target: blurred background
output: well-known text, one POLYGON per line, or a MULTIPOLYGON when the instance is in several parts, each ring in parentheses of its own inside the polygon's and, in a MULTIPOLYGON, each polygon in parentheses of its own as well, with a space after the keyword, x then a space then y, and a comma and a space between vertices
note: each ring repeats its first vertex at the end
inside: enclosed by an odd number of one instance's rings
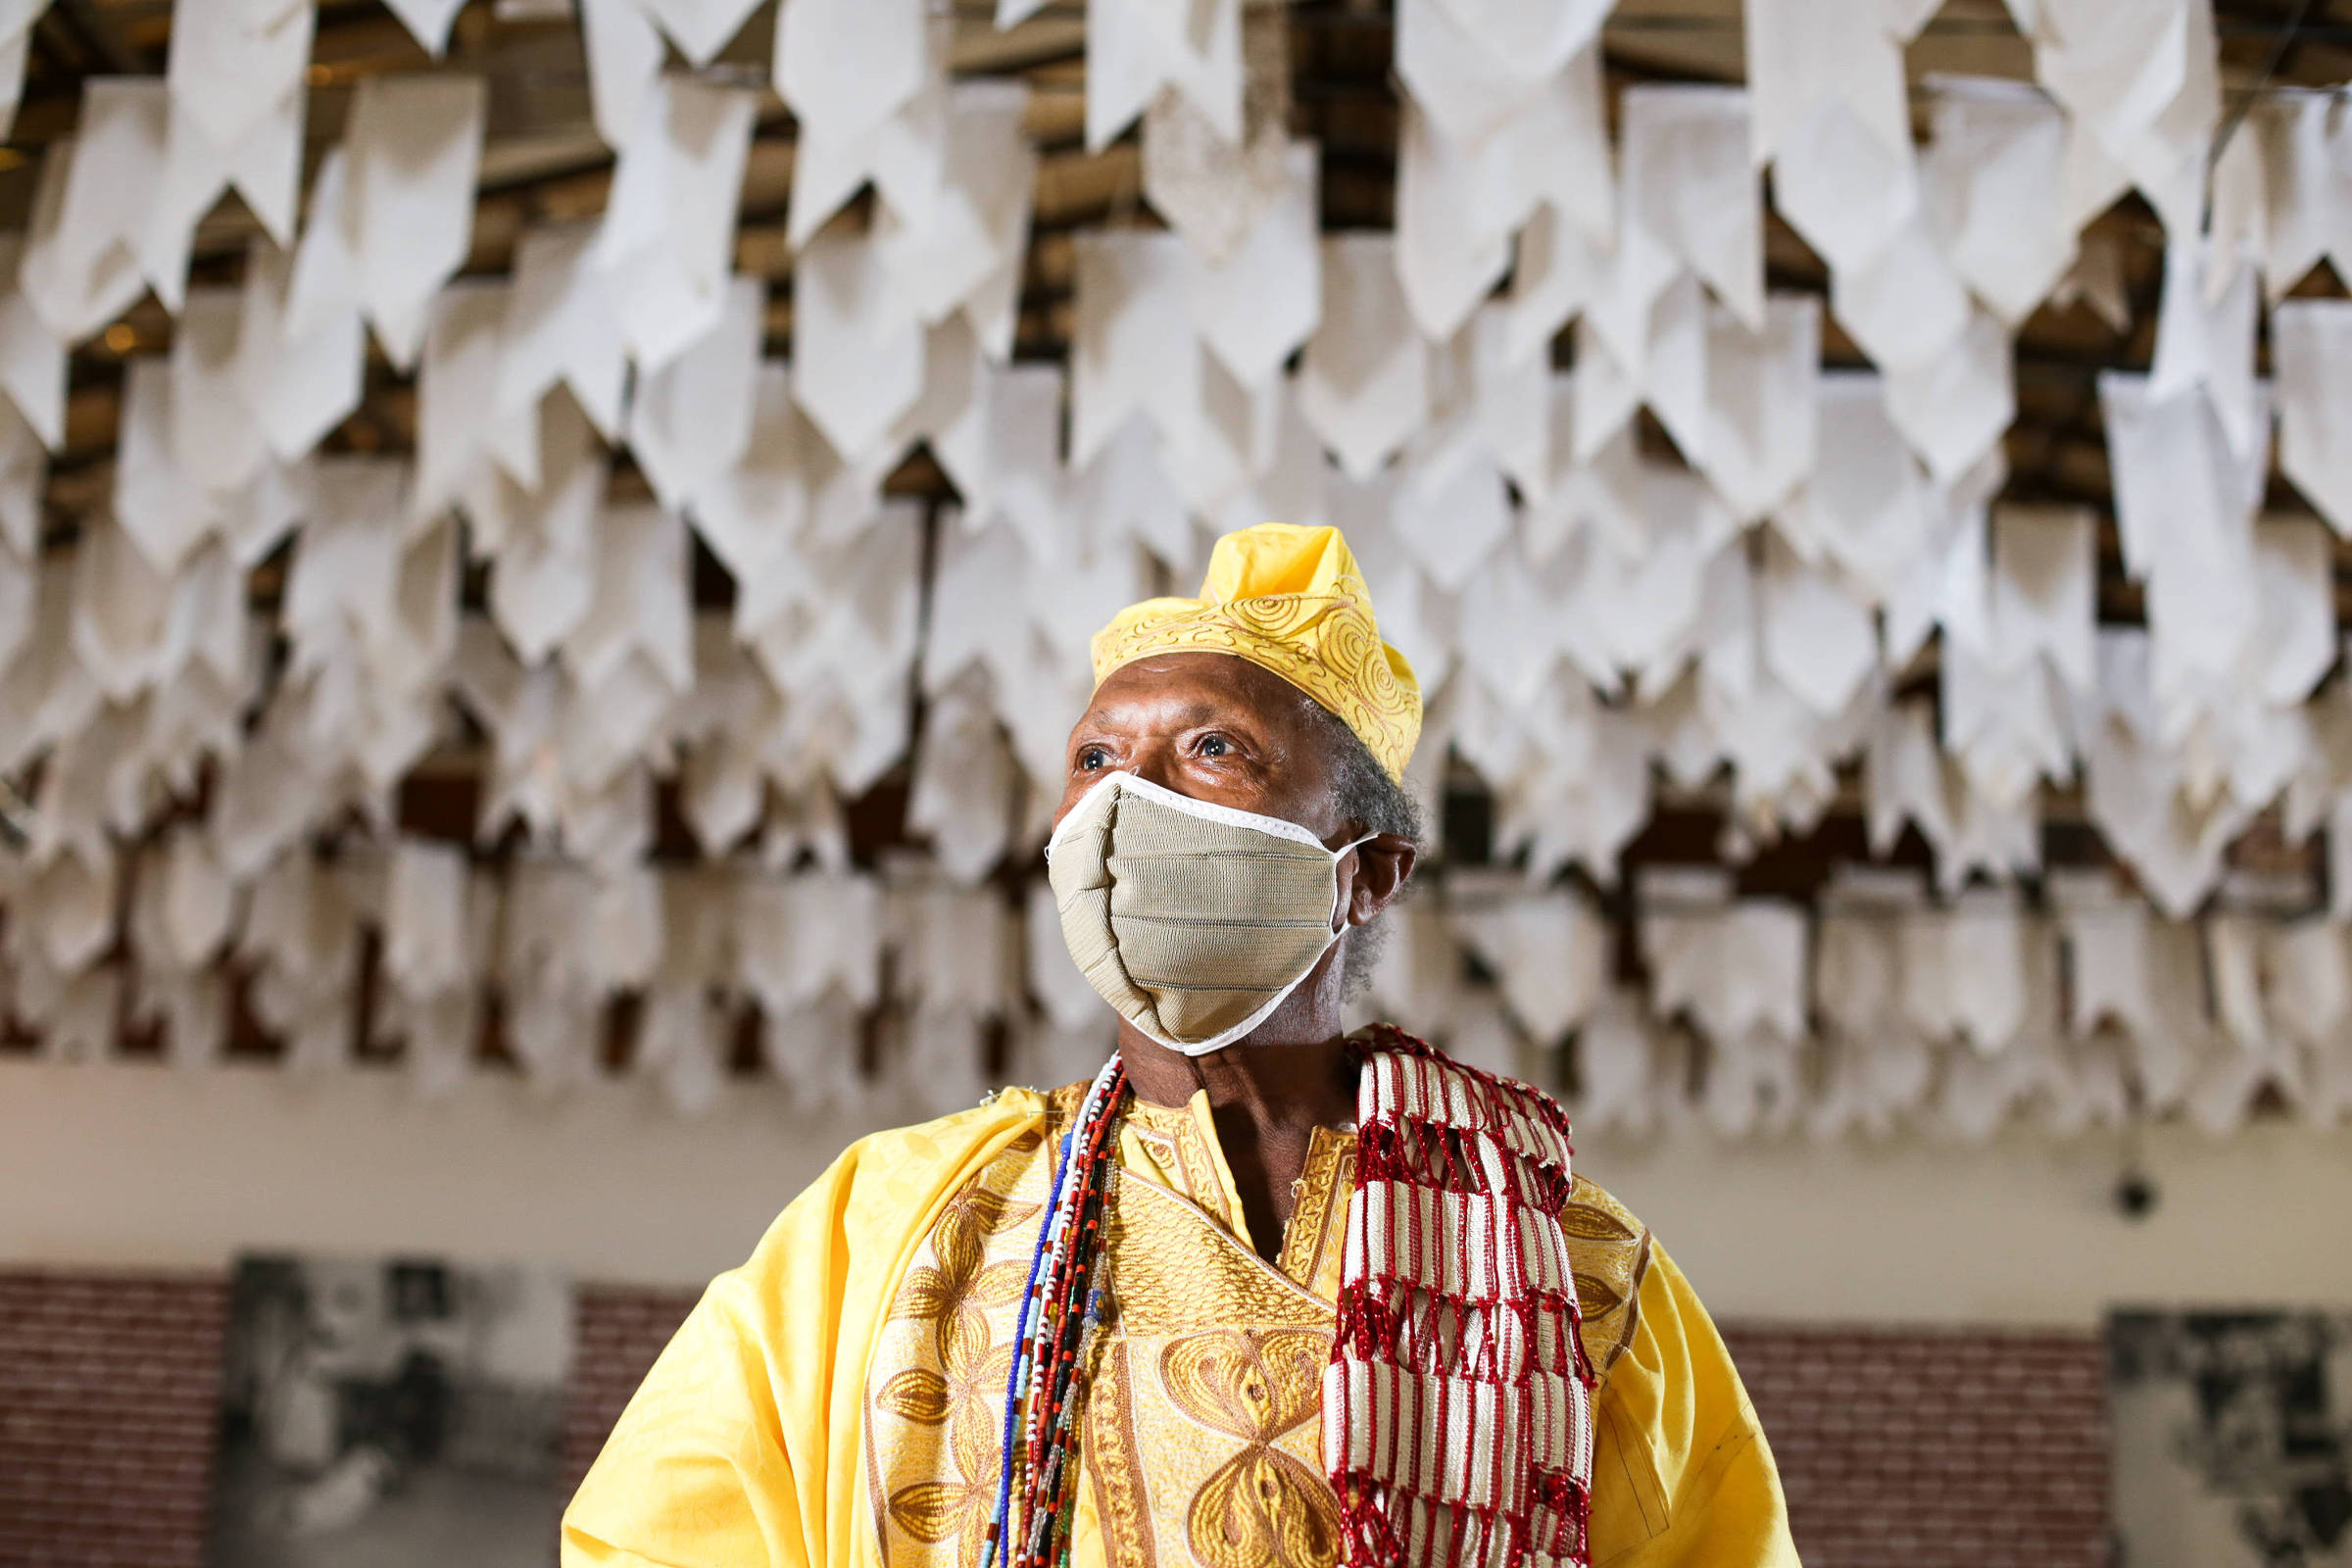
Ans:
POLYGON ((1563 1096, 1586 1171, 1654 1227, 1723 1323, 1781 1461, 1798 1543, 1812 1564, 2317 1564, 2352 1560, 2352 700, 2340 663, 2352 509, 2352 8, 2317 0, 30 0, 0 22, 0 1564, 549 1562, 551 1516, 698 1289, 857 1135, 1094 1071, 1109 1016, 1065 960, 1038 859, 1097 626, 1132 599, 1194 589, 1216 531, 1271 518, 1343 526, 1430 707, 1410 777, 1431 846, 1360 1008, 1563 1096))

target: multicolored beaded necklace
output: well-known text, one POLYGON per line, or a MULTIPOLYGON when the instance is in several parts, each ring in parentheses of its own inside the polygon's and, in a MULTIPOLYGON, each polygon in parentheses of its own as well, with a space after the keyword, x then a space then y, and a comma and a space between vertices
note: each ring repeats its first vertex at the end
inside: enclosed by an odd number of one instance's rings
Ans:
POLYGON ((1093 1082, 1059 1147, 1049 1200, 1016 1322, 1014 1358, 1007 1383, 1000 1481, 983 1568, 1049 1568, 1067 1559, 1069 1535, 1064 1505, 1073 1496, 1077 1466, 1071 1461, 1085 1383, 1102 1328, 1104 1304, 1102 1235, 1104 1205, 1117 1174, 1115 1130, 1130 1094, 1122 1061, 1115 1054, 1093 1082), (1028 1417, 1017 1447, 1014 1434, 1024 1409, 1028 1417))

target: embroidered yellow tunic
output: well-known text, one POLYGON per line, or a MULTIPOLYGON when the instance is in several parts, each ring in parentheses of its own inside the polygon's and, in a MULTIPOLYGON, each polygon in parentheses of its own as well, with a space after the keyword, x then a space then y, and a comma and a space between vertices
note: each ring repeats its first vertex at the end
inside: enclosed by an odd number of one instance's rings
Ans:
MULTIPOLYGON (((1013 1318, 1051 1178, 1052 1142, 1076 1106, 1075 1088, 1050 1097, 1014 1090, 977 1110, 860 1141, 782 1214, 747 1264, 716 1279, 629 1405, 564 1520, 564 1567, 911 1568, 979 1563, 996 1497, 1013 1318)), ((1203 1096, 1182 1110, 1137 1102, 1122 1129, 1108 1241, 1112 1316, 1087 1398, 1072 1563, 1168 1568, 1324 1568, 1339 1559, 1336 1507, 1320 1459, 1319 1384, 1330 1347, 1354 1150, 1351 1134, 1317 1133, 1276 1265, 1255 1254, 1203 1096)), ((1687 1283, 1638 1220, 1581 1176, 1566 1215, 1589 1353, 1599 1372, 1592 1540, 1593 1568, 1759 1568, 1796 1564, 1773 1459, 1722 1342, 1687 1283)))

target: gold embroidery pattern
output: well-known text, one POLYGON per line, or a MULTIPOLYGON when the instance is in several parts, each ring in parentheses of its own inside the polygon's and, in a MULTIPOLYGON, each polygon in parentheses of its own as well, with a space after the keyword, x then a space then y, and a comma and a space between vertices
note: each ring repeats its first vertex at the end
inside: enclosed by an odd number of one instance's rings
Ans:
POLYGON ((1355 1136, 1317 1127, 1312 1136, 1292 1217, 1285 1234, 1278 1267, 1297 1284, 1328 1299, 1336 1298, 1348 1200, 1354 1188, 1355 1136))
POLYGON ((1609 1193, 1579 1174, 1560 1218, 1569 1243, 1582 1322, 1581 1339, 1593 1370, 1603 1377, 1626 1348, 1637 1326, 1640 1285, 1649 1262, 1649 1234, 1646 1228, 1609 1193))
POLYGON ((1134 1428, 1134 1403, 1127 1343, 1116 1339, 1104 1352, 1092 1389, 1085 1432, 1085 1468, 1094 1485, 1097 1506, 1111 1562, 1152 1568, 1157 1557, 1147 1504, 1148 1493, 1134 1428))
POLYGON ((1138 1099, 1130 1107, 1129 1120, 1153 1149, 1163 1167, 1175 1177, 1177 1189, 1195 1201, 1221 1225, 1231 1229, 1232 1219, 1223 1185, 1217 1174, 1216 1160, 1190 1108, 1160 1105, 1138 1099))
POLYGON ((953 1547, 946 1560, 978 1561, 993 1514, 999 1473, 1003 1397, 1013 1355, 1006 1319, 1025 1283, 1029 1240, 1041 1211, 1048 1138, 1034 1133, 1016 1140, 943 1208, 895 1295, 874 1369, 894 1368, 868 1382, 868 1458, 885 1559, 923 1560, 915 1547, 953 1547))
POLYGON ((1179 1334, 1238 1323, 1328 1329, 1334 1317, 1331 1305, 1287 1283, 1185 1199, 1146 1181, 1125 1181, 1120 1188, 1111 1282, 1123 1330, 1137 1336, 1179 1334))
POLYGON ((1330 1335, 1312 1330, 1278 1330, 1256 1333, 1233 1328, 1168 1342, 1157 1358, 1160 1384, 1173 1408, 1212 1433, 1240 1442, 1240 1449, 1215 1470, 1194 1495, 1186 1517, 1187 1540, 1196 1557, 1210 1568, 1321 1568, 1339 1559, 1338 1503, 1322 1474, 1273 1445, 1319 1415, 1322 1369, 1331 1352, 1330 1335))

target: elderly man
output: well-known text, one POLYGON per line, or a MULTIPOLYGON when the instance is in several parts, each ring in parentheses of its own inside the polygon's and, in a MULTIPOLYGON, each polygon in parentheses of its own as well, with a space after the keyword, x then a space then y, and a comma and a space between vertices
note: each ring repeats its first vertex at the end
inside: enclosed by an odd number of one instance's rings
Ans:
POLYGON ((1096 691, 1073 732, 1048 863, 1072 956, 1119 1016, 1117 1053, 1092 1085, 1003 1092, 975 1110, 859 1141, 783 1212, 747 1264, 715 1281, 633 1399, 564 1522, 566 1566, 932 1565, 1591 1564, 1591 1568, 1795 1564, 1772 1456, 1721 1341, 1688 1284, 1639 1221, 1570 1166, 1565 1118, 1539 1091, 1461 1066, 1392 1028, 1343 1034, 1340 1006, 1373 922, 1406 886, 1418 848, 1414 809, 1397 783, 1420 727, 1420 699, 1408 664, 1380 640, 1366 589, 1337 530, 1264 525, 1220 540, 1200 600, 1153 599, 1120 614, 1095 641, 1096 691))

